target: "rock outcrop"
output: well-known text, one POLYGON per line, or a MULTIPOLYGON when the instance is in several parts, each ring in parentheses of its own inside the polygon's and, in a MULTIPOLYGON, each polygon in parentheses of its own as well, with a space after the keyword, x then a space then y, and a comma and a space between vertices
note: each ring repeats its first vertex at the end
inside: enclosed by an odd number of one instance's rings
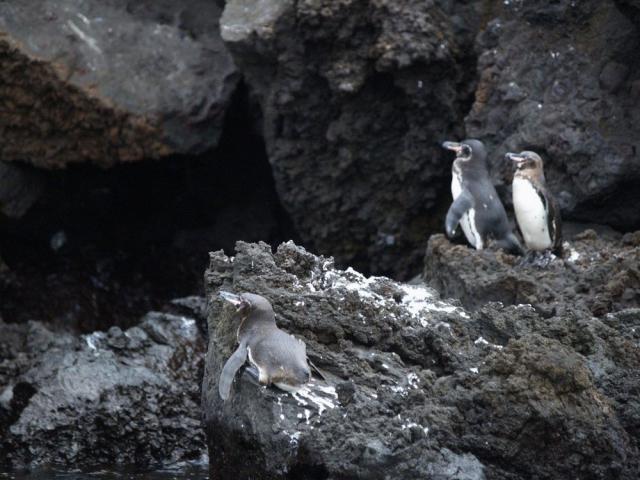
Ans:
POLYGON ((477 252, 463 245, 452 245, 441 233, 430 238, 425 261, 425 277, 430 285, 437 290, 446 298, 457 298, 468 308, 477 308, 489 302, 501 302, 507 305, 530 304, 538 311, 547 316, 579 311, 581 315, 601 316, 640 305, 640 231, 612 238, 597 234, 594 230, 588 229, 576 235, 564 244, 564 258, 554 258, 547 267, 541 268, 524 259, 489 250, 477 252))
POLYGON ((203 433, 200 427, 198 383, 201 377, 204 342, 193 319, 169 314, 149 313, 140 324, 125 331, 113 326, 109 331, 80 336, 50 330, 39 322, 16 324, 0 323, 0 465, 19 468, 55 465, 66 469, 84 467, 135 465, 140 468, 206 458, 203 433))
POLYGON ((97 0, 54 0, 27 2, 17 0, 0 3, 0 109, 3 113, 0 122, 0 160, 28 162, 38 167, 57 168, 71 164, 89 162, 106 168, 119 163, 160 157, 175 153, 199 153, 216 145, 222 129, 225 111, 239 78, 232 60, 220 38, 218 24, 220 9, 214 2, 205 0, 104 2, 97 0))
MULTIPOLYGON (((439 146, 443 139, 462 136, 462 124, 471 96, 475 64, 472 53, 473 23, 440 2, 416 0, 362 2, 325 0, 313 2, 230 0, 221 19, 221 33, 262 110, 262 129, 279 196, 306 245, 341 262, 365 270, 405 277, 419 270, 425 234, 440 227, 440 217, 449 199, 447 184, 451 161, 439 146)), ((462 13, 474 9, 466 2, 458 2, 462 13)))
POLYGON ((211 475, 215 478, 255 475, 265 478, 503 478, 635 478, 640 465, 637 392, 640 354, 635 326, 640 323, 637 309, 625 309, 598 319, 582 311, 564 311, 549 319, 531 306, 488 303, 472 312, 440 299, 435 291, 424 285, 401 284, 382 277, 366 278, 353 270, 335 270, 332 259, 317 257, 290 243, 282 244, 274 254, 266 244, 237 243, 235 258, 214 252, 205 278, 209 301, 208 318, 210 336, 203 387, 203 413, 209 448, 211 475), (221 289, 259 293, 272 301, 279 326, 305 340, 310 359, 326 373, 327 381, 317 378, 295 395, 259 386, 247 370, 238 373, 229 401, 221 402, 216 386, 222 366, 235 346, 235 327, 230 309, 215 294, 221 289))

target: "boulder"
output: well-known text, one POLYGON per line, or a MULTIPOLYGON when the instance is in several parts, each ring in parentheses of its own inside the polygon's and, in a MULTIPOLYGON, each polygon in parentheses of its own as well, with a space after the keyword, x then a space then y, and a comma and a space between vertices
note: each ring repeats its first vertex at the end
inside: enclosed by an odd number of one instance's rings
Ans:
POLYGON ((366 277, 353 270, 337 270, 331 258, 317 257, 290 242, 272 252, 268 245, 238 242, 234 258, 215 251, 205 277, 208 300, 209 341, 203 385, 203 413, 213 478, 251 477, 266 478, 501 478, 635 478, 639 463, 637 419, 640 403, 631 399, 637 390, 640 356, 632 328, 640 319, 628 308, 602 321, 578 311, 547 319, 530 306, 490 303, 473 313, 452 302, 439 300, 437 292, 422 284, 401 284, 383 277, 366 277), (326 381, 318 377, 294 395, 257 384, 249 368, 239 370, 228 402, 219 399, 217 384, 222 366, 235 347, 234 311, 216 296, 220 290, 257 292, 272 301, 279 327, 305 340, 310 360, 325 373, 326 381))
POLYGON ((64 469, 96 467, 102 465, 135 465, 140 468, 206 458, 204 438, 199 419, 199 381, 202 375, 203 337, 198 333, 194 319, 168 314, 148 313, 139 325, 124 331, 115 326, 108 330, 80 336, 51 330, 39 322, 15 324, 0 323, 0 465, 16 468, 56 465, 64 469))
POLYGON ((220 9, 215 3, 207 0, 106 2, 95 0, 53 0, 26 2, 15 0, 0 3, 0 108, 3 113, 0 125, 0 160, 28 162, 41 168, 58 168, 86 161, 106 168, 121 163, 166 156, 175 153, 198 154, 216 145, 222 130, 224 115, 239 77, 232 60, 220 39, 218 24, 220 9))

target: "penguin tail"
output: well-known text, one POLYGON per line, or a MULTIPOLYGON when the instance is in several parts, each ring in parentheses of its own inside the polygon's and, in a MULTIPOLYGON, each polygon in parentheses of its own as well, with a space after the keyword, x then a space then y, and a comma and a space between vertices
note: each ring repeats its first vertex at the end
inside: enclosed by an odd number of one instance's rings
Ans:
POLYGON ((506 237, 495 242, 495 246, 515 255, 522 256, 525 254, 525 250, 524 250, 515 234, 511 232, 506 237))

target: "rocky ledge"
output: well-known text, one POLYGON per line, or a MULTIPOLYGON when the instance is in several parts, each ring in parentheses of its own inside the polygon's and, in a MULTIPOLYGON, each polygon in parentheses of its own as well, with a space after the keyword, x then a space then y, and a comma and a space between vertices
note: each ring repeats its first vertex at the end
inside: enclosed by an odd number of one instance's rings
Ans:
POLYGON ((640 305, 640 232, 618 235, 608 230, 600 234, 588 228, 564 243, 563 259, 554 257, 543 269, 538 266, 545 264, 545 259, 529 261, 490 250, 476 252, 462 245, 453 245, 442 235, 435 235, 430 238, 426 256, 424 275, 430 285, 447 297, 459 299, 467 308, 476 308, 490 301, 497 301, 507 304, 531 304, 538 312, 547 317, 560 313, 580 312, 583 316, 599 316, 640 305))
MULTIPOLYGON (((614 312, 597 318, 586 308, 571 308, 571 299, 565 297, 566 308, 542 309, 526 304, 482 303, 479 289, 476 310, 465 310, 459 303, 442 301, 436 291, 425 285, 397 283, 382 277, 365 277, 352 270, 337 270, 332 259, 314 256, 292 243, 282 244, 274 254, 266 244, 237 243, 235 258, 215 252, 205 276, 208 299, 209 342, 203 386, 203 413, 208 442, 212 477, 303 478, 456 478, 460 479, 581 478, 635 479, 640 463, 639 341, 640 311, 620 302, 614 312), (248 372, 238 373, 229 401, 223 403, 217 393, 218 375, 235 345, 232 311, 217 299, 219 289, 255 292, 270 299, 280 327, 305 340, 310 359, 326 373, 327 381, 317 378, 295 395, 257 385, 248 372)), ((496 269, 492 263, 499 254, 478 254, 437 236, 430 244, 428 265, 450 264, 466 249, 463 261, 472 261, 477 283, 494 276, 506 283, 509 268, 496 269)), ((593 261, 605 269, 639 255, 634 235, 608 244, 607 259, 593 261)), ((578 272, 582 268, 571 249, 590 260, 605 240, 588 233, 569 247, 568 270, 574 259, 578 272)), ((536 292, 557 291, 558 274, 533 276, 536 287, 527 298, 529 303, 544 303, 535 299, 536 292)), ((432 280, 440 271, 442 284, 459 282, 455 265, 449 270, 433 268, 432 280)), ((585 286, 602 284, 602 277, 580 278, 585 286)))
POLYGON ((194 319, 178 315, 153 312, 146 315, 140 325, 124 331, 117 327, 83 336, 51 330, 39 322, 16 324, 0 323, 2 334, 0 338, 0 466, 19 468, 56 465, 63 469, 134 464, 139 468, 206 458, 204 439, 199 420, 199 383, 202 373, 202 360, 205 344, 194 319))

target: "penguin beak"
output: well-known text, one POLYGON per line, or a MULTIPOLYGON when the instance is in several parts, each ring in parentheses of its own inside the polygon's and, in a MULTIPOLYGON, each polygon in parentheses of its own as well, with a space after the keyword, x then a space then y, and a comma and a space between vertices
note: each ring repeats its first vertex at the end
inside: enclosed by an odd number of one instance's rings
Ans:
POLYGON ((506 153, 505 158, 514 162, 516 162, 517 166, 520 166, 526 159, 526 158, 520 155, 513 153, 506 153))
POLYGON ((243 302, 243 299, 238 295, 228 292, 224 291, 220 291, 219 294, 220 297, 225 300, 237 307, 241 306, 243 302))
POLYGON ((462 144, 456 142, 446 141, 442 143, 443 148, 454 151, 454 152, 459 153, 462 151, 462 144))

